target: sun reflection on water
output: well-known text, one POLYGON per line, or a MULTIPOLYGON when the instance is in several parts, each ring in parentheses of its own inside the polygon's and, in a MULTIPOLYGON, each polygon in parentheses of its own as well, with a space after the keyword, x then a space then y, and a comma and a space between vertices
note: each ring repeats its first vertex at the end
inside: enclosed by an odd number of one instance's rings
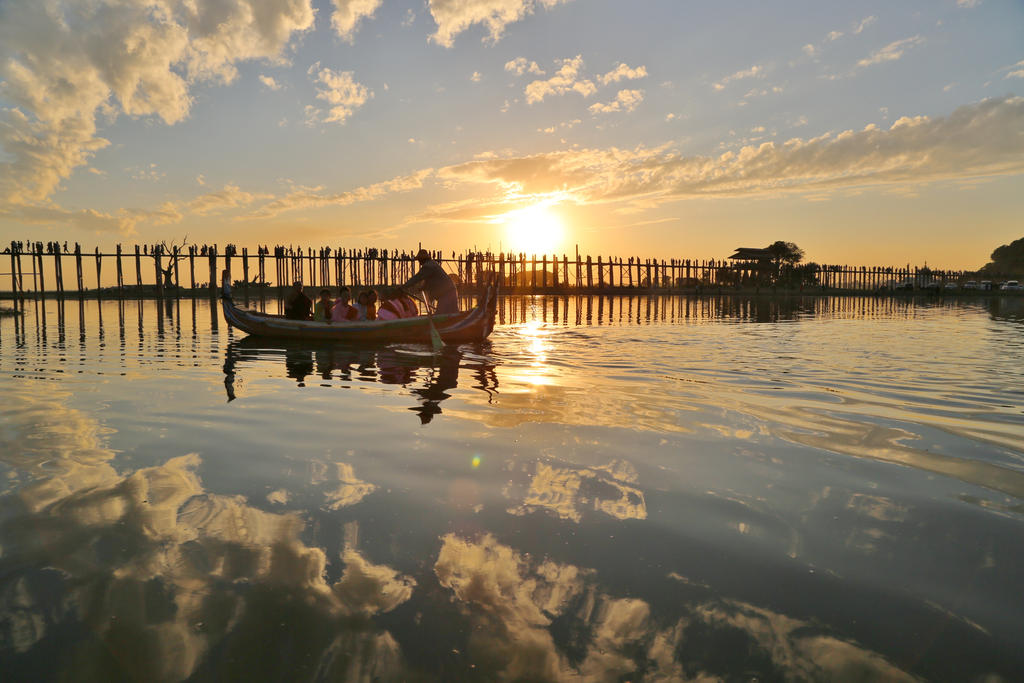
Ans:
POLYGON ((551 343, 550 339, 552 332, 547 323, 536 320, 532 320, 514 328, 516 336, 522 341, 521 351, 523 355, 522 362, 510 378, 514 381, 535 387, 555 384, 554 377, 548 359, 548 354, 551 349, 551 343))

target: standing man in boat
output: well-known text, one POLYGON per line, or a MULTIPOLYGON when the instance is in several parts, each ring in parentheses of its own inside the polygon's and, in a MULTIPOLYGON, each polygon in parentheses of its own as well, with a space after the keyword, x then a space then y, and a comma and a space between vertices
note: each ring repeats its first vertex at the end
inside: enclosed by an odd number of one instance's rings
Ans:
POLYGON ((295 281, 291 291, 285 300, 284 314, 286 318, 296 320, 307 320, 311 318, 312 308, 312 301, 304 292, 302 281, 295 281))
POLYGON ((415 257, 420 265, 419 271, 405 283, 404 289, 422 288, 426 296, 436 302, 436 314, 458 313, 458 298, 456 286, 440 264, 432 258, 427 250, 421 248, 415 257))

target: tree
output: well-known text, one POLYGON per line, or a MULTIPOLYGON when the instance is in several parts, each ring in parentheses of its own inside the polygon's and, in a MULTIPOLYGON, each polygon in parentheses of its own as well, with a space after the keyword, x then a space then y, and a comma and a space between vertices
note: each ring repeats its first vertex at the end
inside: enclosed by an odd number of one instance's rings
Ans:
POLYGON ((997 247, 991 254, 991 261, 981 269, 994 274, 1013 274, 1024 273, 1024 236, 1008 244, 997 247))
POLYGON ((162 286, 168 288, 173 287, 172 277, 174 265, 180 259, 184 258, 186 249, 189 243, 187 233, 179 245, 175 242, 168 244, 166 240, 154 245, 149 251, 149 255, 154 259, 155 264, 160 264, 160 274, 163 280, 162 286), (166 267, 162 267, 161 260, 164 256, 168 257, 168 261, 166 267))
POLYGON ((772 255, 776 265, 780 267, 783 263, 793 266, 800 262, 804 257, 804 251, 794 243, 779 240, 773 243, 766 248, 772 255))

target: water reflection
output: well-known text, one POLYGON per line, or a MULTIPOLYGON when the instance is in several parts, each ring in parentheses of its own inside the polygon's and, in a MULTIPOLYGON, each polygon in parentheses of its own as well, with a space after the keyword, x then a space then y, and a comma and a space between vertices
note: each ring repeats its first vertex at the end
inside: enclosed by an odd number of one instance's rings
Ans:
POLYGON ((313 347, 303 342, 276 341, 247 337, 229 343, 225 352, 223 365, 225 389, 229 403, 237 398, 236 385, 239 373, 246 367, 283 363, 285 376, 295 380, 298 387, 306 387, 308 377, 316 376, 323 386, 351 387, 353 382, 375 382, 406 387, 418 403, 409 409, 418 415, 422 424, 426 424, 442 412, 441 403, 451 397, 450 390, 457 388, 460 372, 464 372, 477 381, 472 386, 491 398, 498 393, 498 380, 494 363, 489 357, 489 344, 459 347, 448 347, 437 353, 429 352, 422 346, 362 346, 338 343, 313 347))
POLYGON ((221 324, 210 301, 28 302, 25 318, 0 321, 0 650, 5 679, 546 680, 676 680, 1017 679, 1023 669, 1020 608, 1024 453, 1023 355, 1017 310, 1006 300, 959 305, 904 300, 639 297, 507 297, 491 344, 430 352, 427 347, 281 344, 242 338, 221 324))
POLYGON ((819 626, 742 602, 704 598, 686 599, 683 595, 707 591, 677 590, 675 614, 670 618, 643 599, 616 597, 602 590, 594 570, 547 560, 534 560, 497 541, 491 534, 472 539, 446 534, 434 568, 439 583, 450 591, 473 625, 467 646, 468 654, 481 669, 481 679, 516 680, 616 680, 639 677, 649 680, 712 680, 737 676, 785 680, 917 680, 877 654, 837 637, 819 626))

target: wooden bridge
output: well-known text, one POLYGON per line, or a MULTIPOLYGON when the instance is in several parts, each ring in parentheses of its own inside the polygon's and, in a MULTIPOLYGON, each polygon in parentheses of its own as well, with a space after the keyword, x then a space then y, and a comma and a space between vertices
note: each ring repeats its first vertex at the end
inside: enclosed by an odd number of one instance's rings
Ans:
MULTIPOLYGON (((187 297, 215 293, 221 269, 228 269, 239 289, 260 294, 279 294, 282 288, 298 280, 308 287, 371 287, 404 283, 418 268, 412 253, 376 248, 352 249, 337 247, 258 247, 252 253, 245 247, 206 245, 175 247, 117 244, 114 253, 84 252, 77 243, 72 250, 55 242, 46 245, 38 242, 24 246, 16 242, 3 251, 11 270, 0 275, 11 287, 0 296, 13 297, 76 294, 82 296, 119 297, 187 297)), ((646 259, 638 257, 543 255, 479 252, 433 254, 463 290, 471 291, 488 277, 497 276, 508 293, 586 293, 628 291, 699 291, 717 289, 877 292, 889 289, 917 289, 983 278, 978 272, 933 270, 915 267, 868 267, 809 264, 793 268, 711 259, 646 259)))

